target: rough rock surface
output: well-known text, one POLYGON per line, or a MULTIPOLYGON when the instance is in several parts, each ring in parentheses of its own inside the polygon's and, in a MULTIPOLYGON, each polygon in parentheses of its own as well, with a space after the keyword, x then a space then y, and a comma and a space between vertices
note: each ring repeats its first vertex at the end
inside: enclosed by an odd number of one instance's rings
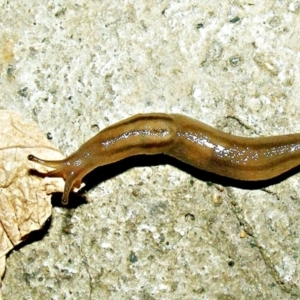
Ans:
MULTIPOLYGON (((46 2, 0 1, 0 107, 19 111, 25 117, 36 120, 43 131, 63 153, 69 154, 102 128, 136 113, 151 112, 170 112, 186 114, 225 131, 244 136, 272 135, 299 132, 300 56, 300 1, 144 1, 59 1, 55 0, 46 2)), ((51 225, 43 237, 12 252, 7 261, 7 268, 2 287, 4 299, 296 299, 300 297, 300 217, 300 175, 296 174, 262 188, 255 186, 236 186, 162 157, 156 158, 143 157, 130 160, 100 169, 90 177, 86 195, 88 204, 65 208, 55 205, 51 225)))

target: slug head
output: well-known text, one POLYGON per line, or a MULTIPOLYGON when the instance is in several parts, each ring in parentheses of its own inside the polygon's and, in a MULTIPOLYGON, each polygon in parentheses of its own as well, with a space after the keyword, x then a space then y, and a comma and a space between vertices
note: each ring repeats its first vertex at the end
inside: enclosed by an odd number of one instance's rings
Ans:
POLYGON ((65 185, 63 194, 61 202, 63 205, 67 205, 70 192, 75 188, 79 188, 81 184, 81 181, 83 177, 81 164, 79 160, 74 161, 69 157, 65 159, 61 160, 54 161, 50 160, 44 160, 30 154, 28 156, 28 160, 32 161, 39 164, 56 169, 45 174, 45 176, 52 177, 62 177, 65 181, 65 185))

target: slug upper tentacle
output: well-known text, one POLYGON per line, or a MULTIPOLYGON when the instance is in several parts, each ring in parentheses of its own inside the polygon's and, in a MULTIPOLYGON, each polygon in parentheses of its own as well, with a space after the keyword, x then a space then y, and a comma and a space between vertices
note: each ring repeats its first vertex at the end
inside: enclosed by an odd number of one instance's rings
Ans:
POLYGON ((226 133, 186 116, 176 114, 151 113, 136 115, 106 128, 82 145, 79 149, 64 160, 56 161, 44 160, 29 154, 28 159, 35 162, 55 169, 45 175, 55 177, 62 177, 66 182, 62 200, 62 204, 67 204, 70 191, 80 187, 82 178, 95 168, 118 161, 130 156, 141 154, 157 154, 162 153, 176 158, 200 169, 233 179, 257 181, 273 178, 295 167, 300 164, 300 134, 295 134, 267 137, 249 138, 236 136, 226 133))

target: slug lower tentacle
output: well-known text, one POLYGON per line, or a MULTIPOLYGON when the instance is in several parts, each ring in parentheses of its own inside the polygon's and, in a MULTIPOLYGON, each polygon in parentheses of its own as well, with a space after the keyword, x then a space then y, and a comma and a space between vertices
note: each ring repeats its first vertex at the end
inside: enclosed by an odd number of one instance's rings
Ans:
POLYGON ((158 113, 136 115, 108 127, 82 145, 79 149, 64 160, 56 161, 48 161, 29 155, 27 159, 56 169, 45 175, 64 178, 66 182, 62 200, 62 204, 67 204, 70 191, 80 187, 82 178, 95 168, 115 162, 134 155, 145 154, 153 155, 162 153, 176 158, 197 168, 223 176, 240 180, 251 181, 266 180, 277 176, 295 167, 300 164, 300 134, 294 134, 268 137, 246 138, 225 133, 201 122, 183 115, 158 113))

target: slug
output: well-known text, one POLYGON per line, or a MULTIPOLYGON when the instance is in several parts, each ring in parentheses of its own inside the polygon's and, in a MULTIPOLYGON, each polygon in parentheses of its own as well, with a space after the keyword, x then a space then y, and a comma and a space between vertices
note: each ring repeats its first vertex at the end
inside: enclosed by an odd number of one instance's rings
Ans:
POLYGON ((44 160, 33 155, 28 156, 28 160, 56 169, 46 174, 46 176, 61 177, 65 180, 65 185, 61 204, 67 205, 69 194, 74 188, 79 188, 84 177, 95 168, 112 163, 133 155, 146 154, 153 155, 162 153, 168 155, 200 169, 234 179, 246 181, 257 181, 266 180, 277 176, 295 167, 300 164, 300 134, 281 135, 277 136, 248 138, 233 135, 223 132, 201 122, 186 116, 177 114, 150 113, 135 115, 131 117, 106 128, 86 142, 75 152, 65 159, 57 161, 44 160))

